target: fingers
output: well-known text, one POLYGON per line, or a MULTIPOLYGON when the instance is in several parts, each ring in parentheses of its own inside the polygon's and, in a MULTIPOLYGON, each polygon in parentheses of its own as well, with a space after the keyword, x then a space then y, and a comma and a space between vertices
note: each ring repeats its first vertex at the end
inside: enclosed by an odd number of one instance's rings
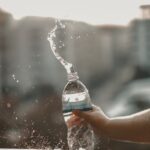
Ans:
POLYGON ((67 127, 69 128, 75 125, 79 125, 82 121, 82 119, 76 116, 72 116, 71 118, 67 120, 67 127))
POLYGON ((92 105, 92 107, 93 109, 89 111, 85 111, 77 110, 73 111, 73 114, 78 117, 82 118, 88 122, 91 123, 97 115, 97 114, 101 114, 102 112, 102 110, 98 107, 94 105, 92 105))
POLYGON ((82 124, 84 120, 85 121, 91 124, 93 123, 91 122, 95 122, 95 118, 97 118, 97 114, 101 114, 101 109, 98 107, 94 105, 92 105, 92 107, 93 109, 89 111, 74 110, 73 112, 73 116, 67 121, 67 125, 68 127, 72 127, 73 125, 77 125, 81 124, 82 121, 82 124))
POLYGON ((73 114, 76 116, 80 118, 82 118, 88 121, 90 119, 91 113, 92 111, 93 113, 93 110, 89 111, 84 111, 77 110, 73 111, 73 114))
POLYGON ((90 115, 92 111, 93 112, 101 110, 100 109, 100 108, 92 104, 92 110, 88 111, 76 110, 73 111, 74 116, 75 115, 83 118, 87 116, 85 115, 90 115))

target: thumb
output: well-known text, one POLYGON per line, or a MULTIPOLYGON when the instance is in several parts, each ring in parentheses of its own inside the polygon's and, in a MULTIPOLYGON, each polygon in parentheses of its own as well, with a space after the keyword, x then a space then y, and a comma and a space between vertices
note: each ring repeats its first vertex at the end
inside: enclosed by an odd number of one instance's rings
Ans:
POLYGON ((74 113, 73 114, 88 121, 89 119, 90 121, 90 112, 88 111, 84 111, 76 110, 72 112, 74 113))

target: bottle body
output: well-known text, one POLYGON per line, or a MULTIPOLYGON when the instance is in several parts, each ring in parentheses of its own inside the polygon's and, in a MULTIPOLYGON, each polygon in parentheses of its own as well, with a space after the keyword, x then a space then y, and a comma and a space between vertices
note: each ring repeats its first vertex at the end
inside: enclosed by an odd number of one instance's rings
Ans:
MULTIPOLYGON (((87 89, 83 83, 81 81, 77 80, 73 80, 68 82, 63 91, 62 98, 63 112, 65 121, 66 121, 71 117, 73 109, 74 110, 80 110, 85 111, 92 110, 92 106, 90 97, 87 89)), ((69 128, 68 127, 68 132, 67 136, 69 149, 72 150, 93 150, 94 148, 94 136, 93 131, 88 123, 81 123, 80 125, 76 125, 69 128)))
POLYGON ((62 99, 63 111, 64 115, 69 115, 74 110, 81 110, 85 111, 92 110, 92 106, 90 97, 87 89, 84 84, 80 81, 78 80, 74 80, 76 81, 69 81, 65 87, 62 95, 62 99))
POLYGON ((77 125, 70 128, 68 128, 68 132, 67 137, 69 150, 94 150, 94 136, 93 131, 90 126, 90 125, 86 123, 82 123, 79 125, 77 125))

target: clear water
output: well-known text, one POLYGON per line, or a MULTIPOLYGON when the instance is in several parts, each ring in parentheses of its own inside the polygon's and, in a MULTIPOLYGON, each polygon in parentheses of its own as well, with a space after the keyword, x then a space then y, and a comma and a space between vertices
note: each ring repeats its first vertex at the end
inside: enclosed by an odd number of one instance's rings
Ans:
MULTIPOLYGON (((55 56, 63 66, 66 70, 67 74, 69 74, 73 72, 74 72, 73 65, 65 60, 60 54, 61 53, 60 50, 62 50, 58 48, 60 48, 60 46, 58 47, 57 48, 56 42, 58 38, 56 35, 56 30, 57 32, 61 29, 63 29, 67 27, 63 24, 62 24, 60 20, 56 20, 56 22, 55 26, 51 31, 50 33, 49 31, 48 37, 49 38, 47 38, 50 44, 51 49, 53 53, 55 56)), ((59 43, 61 43, 61 46, 65 46, 64 45, 64 44, 60 39, 59 43)))
MULTIPOLYGON (((76 125, 71 127, 72 128, 68 128, 68 132, 67 136, 68 144, 70 150, 93 150, 94 148, 94 136, 93 131, 90 126, 86 123, 81 123, 80 125, 76 125)), ((71 116, 71 111, 76 109, 85 110, 91 108, 90 98, 87 92, 83 92, 81 93, 69 94, 65 94, 63 95, 63 99, 65 103, 63 104, 64 118, 67 123, 68 118, 69 120, 71 116)))
MULTIPOLYGON (((68 94, 63 95, 63 98, 66 99, 67 103, 69 100, 69 102, 73 104, 73 103, 77 102, 81 102, 85 100, 85 99, 90 97, 85 96, 88 94, 85 92, 80 92, 82 93, 68 94)), ((88 99, 88 101, 89 101, 89 100, 88 99)))
POLYGON ((63 102, 63 108, 64 116, 68 116, 69 112, 73 112, 72 111, 77 109, 82 110, 89 110, 93 109, 91 107, 91 103, 90 98, 87 92, 80 92, 82 93, 68 94, 63 94, 62 98, 63 102))
MULTIPOLYGON (((67 137, 68 142, 69 150, 94 150, 94 136, 93 131, 90 126, 89 124, 85 123, 81 123, 78 127, 77 125, 75 126, 70 127, 72 128, 68 128, 68 132, 67 137)), ((69 119, 71 116, 71 115, 69 116, 65 116, 65 120, 69 119)))

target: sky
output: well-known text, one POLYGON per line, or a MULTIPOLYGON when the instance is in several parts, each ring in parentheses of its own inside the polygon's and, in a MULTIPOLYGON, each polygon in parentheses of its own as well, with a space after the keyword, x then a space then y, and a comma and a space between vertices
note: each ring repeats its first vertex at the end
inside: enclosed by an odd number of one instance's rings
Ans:
POLYGON ((140 11, 139 6, 143 4, 150 4, 150 0, 0 0, 0 8, 12 13, 15 19, 19 19, 25 16, 36 16, 53 17, 63 19, 69 19, 73 20, 82 21, 92 24, 119 24, 121 25, 129 23, 132 19, 139 17, 140 17, 140 11))

